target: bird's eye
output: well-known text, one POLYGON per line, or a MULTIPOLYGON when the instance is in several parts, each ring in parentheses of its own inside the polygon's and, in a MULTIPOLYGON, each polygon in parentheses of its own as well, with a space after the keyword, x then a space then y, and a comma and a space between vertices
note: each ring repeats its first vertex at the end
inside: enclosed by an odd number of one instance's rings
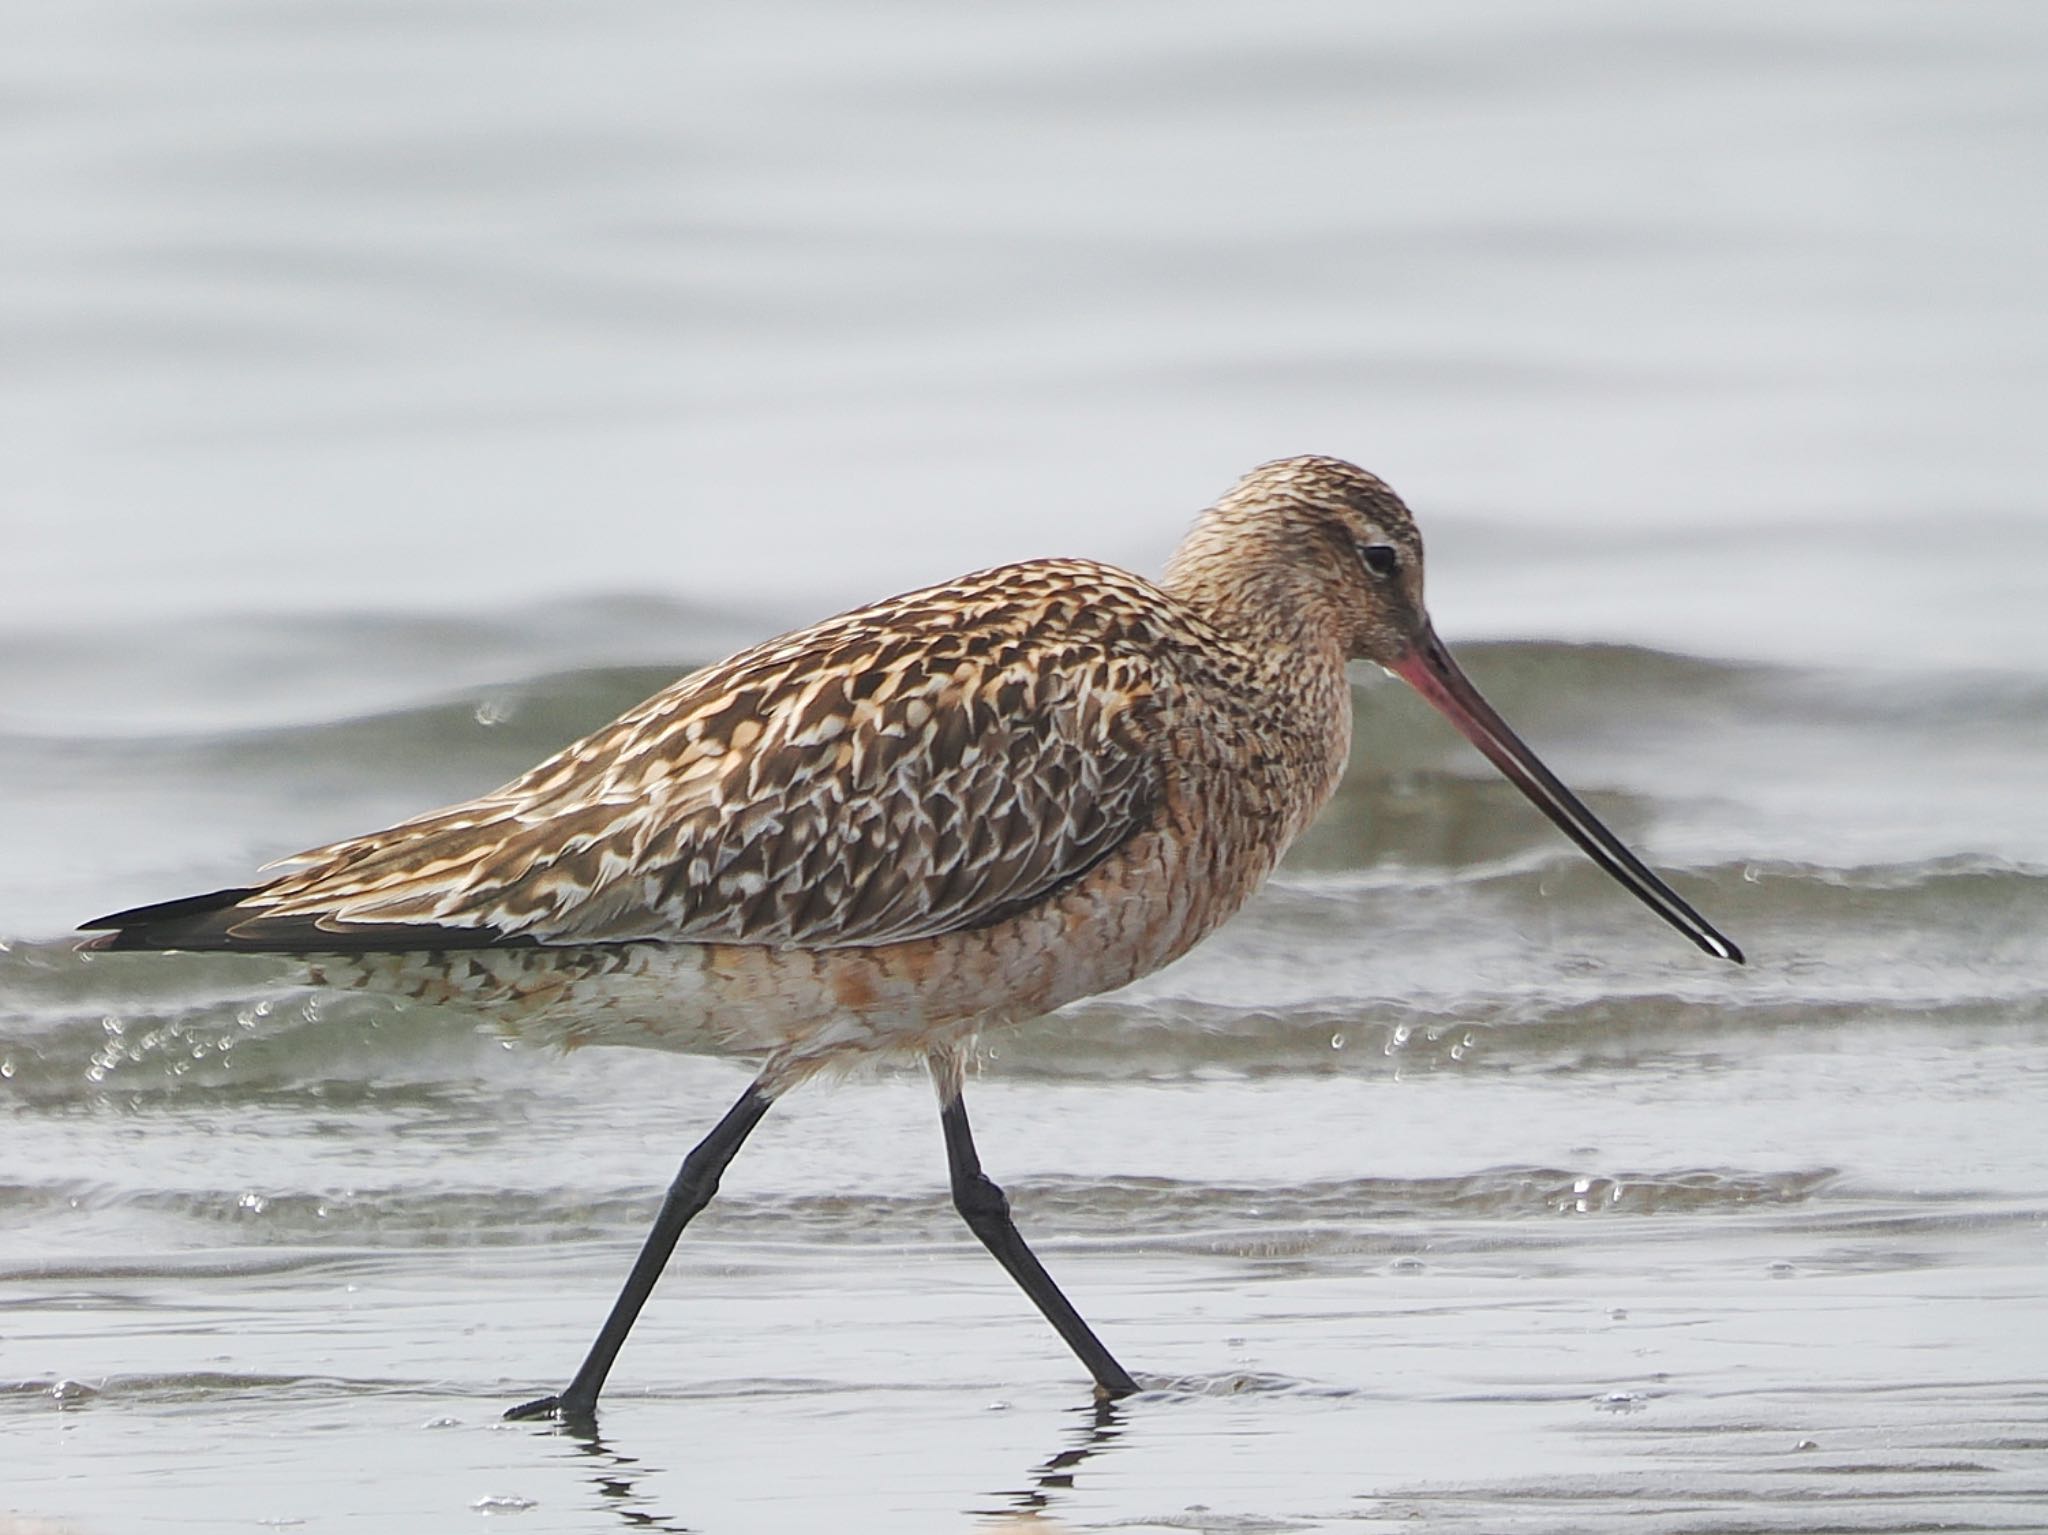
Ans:
POLYGON ((1394 546, 1386 544, 1359 545, 1359 557, 1374 575, 1384 578, 1393 576, 1399 568, 1400 560, 1398 551, 1394 546))

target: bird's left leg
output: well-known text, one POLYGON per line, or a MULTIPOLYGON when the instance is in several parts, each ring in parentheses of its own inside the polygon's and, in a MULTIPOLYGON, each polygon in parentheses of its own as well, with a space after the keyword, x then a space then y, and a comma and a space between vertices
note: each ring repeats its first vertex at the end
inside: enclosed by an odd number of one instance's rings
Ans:
POLYGON ((764 1071, 705 1138, 686 1157, 659 1210, 657 1218, 601 1331, 571 1382, 559 1396, 546 1397, 508 1409, 506 1419, 556 1417, 573 1424, 593 1422, 598 1394, 625 1339, 688 1222, 712 1200, 725 1168, 774 1101, 771 1079, 764 1071))
POLYGON ((1023 1240, 1011 1218, 1007 1196, 982 1170, 962 1099, 964 1057, 958 1048, 942 1047, 931 1050, 928 1063, 940 1101, 954 1203, 971 1230, 1025 1291, 1093 1376, 1099 1397, 1111 1398, 1134 1394, 1139 1388, 1076 1311, 1023 1240))

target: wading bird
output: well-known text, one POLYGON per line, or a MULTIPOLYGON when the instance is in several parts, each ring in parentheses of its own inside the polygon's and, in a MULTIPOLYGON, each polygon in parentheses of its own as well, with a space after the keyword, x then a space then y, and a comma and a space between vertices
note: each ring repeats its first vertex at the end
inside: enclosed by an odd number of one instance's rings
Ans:
POLYGON ((296 856, 269 882, 132 909, 89 922, 94 948, 282 953, 306 956, 312 980, 384 989, 541 1023, 563 1041, 649 1044, 758 1059, 758 1074, 721 1122, 688 1154, 590 1354, 563 1391, 507 1413, 588 1421, 615 1358, 685 1225, 715 1194, 722 1171, 779 1095, 821 1067, 886 1051, 921 1054, 937 1087, 954 1201, 965 1221, 1056 1328, 1107 1397, 1138 1389, 1024 1244, 1001 1189, 982 1172, 962 1098, 963 1062, 976 1034, 1133 981, 1184 953, 1239 909, 1336 789, 1351 747, 1350 660, 1373 662, 1417 688, 1582 850, 1706 953, 1740 963, 1742 954, 1621 844, 1484 702, 1435 635, 1423 605, 1423 545, 1404 503, 1377 477, 1330 457, 1293 457, 1256 468, 1198 518, 1158 584, 1097 562, 1050 560, 1003 566, 842 614, 689 675, 495 792, 296 856))

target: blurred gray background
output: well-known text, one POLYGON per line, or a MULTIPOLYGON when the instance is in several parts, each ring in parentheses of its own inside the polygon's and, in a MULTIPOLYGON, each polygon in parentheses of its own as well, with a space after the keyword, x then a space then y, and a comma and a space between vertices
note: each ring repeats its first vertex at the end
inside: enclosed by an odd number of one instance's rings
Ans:
POLYGON ((233 611, 502 608, 563 593, 653 592, 782 620, 1013 556, 1086 552, 1154 568, 1193 511, 1254 461, 1304 450, 1355 456, 1402 488, 1435 536, 1437 613, 1446 633, 1628 638, 1734 656, 1986 665, 2043 636, 2042 402, 2048 398, 2048 10, 2034 3, 1398 4, 669 5, 96 0, 3 6, 0 288, 5 627, 186 623, 233 611))

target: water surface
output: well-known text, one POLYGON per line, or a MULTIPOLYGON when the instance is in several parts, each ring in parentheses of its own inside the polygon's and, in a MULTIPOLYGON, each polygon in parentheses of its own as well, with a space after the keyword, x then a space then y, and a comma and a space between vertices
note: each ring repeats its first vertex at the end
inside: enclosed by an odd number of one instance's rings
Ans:
POLYGON ((2048 944, 2048 534, 2036 437, 2048 383, 2048 20, 2032 5, 1426 6, 760 7, 110 4, 6 10, 9 223, 0 233, 0 467, 0 1528, 519 1529, 2017 1531, 2048 1526, 2048 944), (1431 541, 1433 610, 1479 682, 1569 782, 1752 955, 1741 971, 1698 955, 1610 886, 1412 697, 1360 676, 1358 753, 1337 802, 1244 917, 1172 970, 985 1043, 968 1093, 984 1158, 1067 1291, 1148 1391, 1111 1409, 952 1214, 929 1087, 893 1068, 779 1104, 691 1232, 615 1373, 596 1443, 496 1416, 574 1367, 678 1159, 745 1083, 733 1065, 634 1051, 555 1055, 452 1012, 306 990, 270 961, 73 954, 67 929, 111 907, 243 881, 261 861, 488 788, 697 663, 838 605, 1014 556, 1080 552, 1156 569, 1192 512, 1251 462, 1304 449, 1356 456, 1408 494, 1431 541))

